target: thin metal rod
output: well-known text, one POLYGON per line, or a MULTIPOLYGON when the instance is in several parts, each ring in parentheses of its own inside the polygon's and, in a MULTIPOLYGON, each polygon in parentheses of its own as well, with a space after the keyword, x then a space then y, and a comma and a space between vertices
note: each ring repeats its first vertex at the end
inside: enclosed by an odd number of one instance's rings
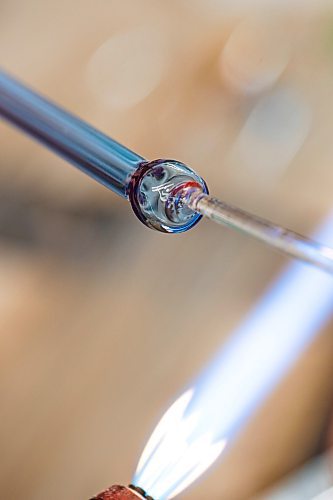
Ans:
POLYGON ((333 273, 333 249, 322 245, 316 242, 290 230, 272 223, 259 217, 198 191, 194 191, 190 196, 187 202, 188 206, 192 209, 206 217, 218 223, 240 231, 257 239, 276 249, 282 253, 312 264, 330 273, 333 273))
POLYGON ((78 118, 40 96, 11 77, 0 69, 0 115, 7 120, 35 138, 95 179, 118 194, 126 198, 129 179, 136 170, 144 158, 133 152, 78 118))

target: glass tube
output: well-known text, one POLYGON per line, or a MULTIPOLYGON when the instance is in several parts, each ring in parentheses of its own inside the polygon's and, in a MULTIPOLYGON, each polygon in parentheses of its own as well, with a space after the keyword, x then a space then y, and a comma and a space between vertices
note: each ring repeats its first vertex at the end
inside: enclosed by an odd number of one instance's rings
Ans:
POLYGON ((110 189, 123 197, 127 197, 126 191, 130 177, 136 170, 144 158, 128 149, 68 112, 50 102, 0 70, 0 114, 14 124, 38 140, 110 189))
POLYGON ((172 233, 186 231, 201 219, 201 214, 185 209, 176 220, 169 220, 165 211, 165 204, 168 194, 173 188, 181 183, 195 181, 203 191, 207 192, 206 184, 199 176, 183 163, 172 160, 157 160, 149 162, 142 157, 63 109, 42 97, 13 78, 0 69, 0 115, 36 139, 92 177, 119 195, 129 200, 136 215, 148 227, 164 232, 172 233))

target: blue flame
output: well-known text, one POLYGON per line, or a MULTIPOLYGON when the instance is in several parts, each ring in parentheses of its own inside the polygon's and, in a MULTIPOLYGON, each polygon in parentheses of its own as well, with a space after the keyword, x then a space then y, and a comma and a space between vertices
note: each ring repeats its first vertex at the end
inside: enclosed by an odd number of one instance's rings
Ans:
MULTIPOLYGON (((172 498, 202 474, 219 455, 269 394, 328 320, 333 310, 333 277, 309 265, 297 262, 292 264, 271 287, 225 344, 212 361, 191 386, 192 388, 176 401, 162 419, 145 449, 133 481, 147 490, 149 494, 160 500, 172 498)), ((333 245, 333 218, 331 216, 316 235, 318 239, 333 245)))

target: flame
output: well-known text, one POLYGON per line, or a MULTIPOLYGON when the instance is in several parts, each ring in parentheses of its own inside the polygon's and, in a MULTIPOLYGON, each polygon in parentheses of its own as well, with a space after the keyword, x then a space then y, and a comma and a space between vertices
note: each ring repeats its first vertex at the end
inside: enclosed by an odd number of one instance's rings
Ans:
POLYGON ((323 492, 319 495, 314 498, 313 500, 331 500, 333 497, 333 487, 332 487, 323 492))
MULTIPOLYGON (((202 474, 220 455, 224 449, 279 382, 330 317, 333 307, 333 277, 308 265, 294 262, 271 287, 229 339, 188 391, 178 398, 165 414, 153 433, 142 455, 133 481, 159 500, 167 500, 178 494, 202 474)), ((329 244, 333 245, 333 216, 327 222, 317 236, 329 244)))
POLYGON ((205 471, 219 456, 226 444, 225 440, 214 442, 212 434, 208 432, 195 436, 196 427, 199 421, 197 413, 186 415, 186 410, 193 396, 194 389, 190 389, 177 399, 162 418, 148 442, 144 450, 138 465, 134 480, 135 484, 145 485, 145 490, 158 499, 167 498, 172 498, 183 490, 205 471))

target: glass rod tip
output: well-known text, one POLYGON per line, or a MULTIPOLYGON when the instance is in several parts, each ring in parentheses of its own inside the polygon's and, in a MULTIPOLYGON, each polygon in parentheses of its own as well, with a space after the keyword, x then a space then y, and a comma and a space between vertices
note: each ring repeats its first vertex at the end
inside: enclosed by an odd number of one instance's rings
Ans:
POLYGON ((178 161, 172 160, 159 159, 151 162, 143 162, 132 176, 129 184, 128 195, 133 209, 138 218, 146 225, 151 228, 162 232, 171 233, 177 233, 186 231, 195 225, 203 216, 189 207, 187 203, 184 203, 184 196, 195 190, 203 193, 208 194, 208 189, 204 180, 186 165, 178 161))

